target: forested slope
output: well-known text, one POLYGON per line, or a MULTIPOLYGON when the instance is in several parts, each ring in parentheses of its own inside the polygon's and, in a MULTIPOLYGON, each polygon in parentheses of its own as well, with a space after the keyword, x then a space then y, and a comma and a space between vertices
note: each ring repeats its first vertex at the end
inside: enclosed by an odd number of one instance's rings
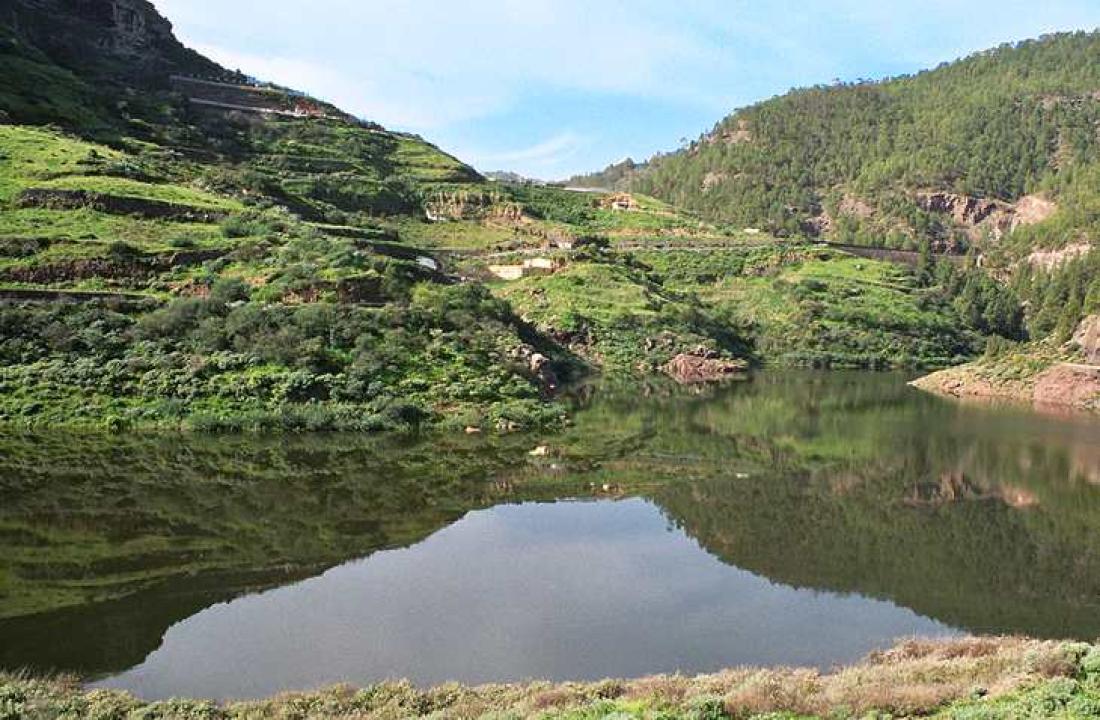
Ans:
POLYGON ((1025 375, 1060 359, 1077 359, 1075 347, 1062 348, 1086 317, 1100 310, 1100 32, 1076 32, 1005 45, 911 76, 800 89, 734 112, 687 147, 640 164, 629 161, 570 182, 591 186, 613 186, 647 193, 696 212, 713 222, 844 244, 905 249, 970 257, 965 263, 987 279, 954 286, 956 304, 966 322, 1014 340, 1046 341, 1046 350, 995 346, 993 355, 1022 355, 1036 359, 1025 375))

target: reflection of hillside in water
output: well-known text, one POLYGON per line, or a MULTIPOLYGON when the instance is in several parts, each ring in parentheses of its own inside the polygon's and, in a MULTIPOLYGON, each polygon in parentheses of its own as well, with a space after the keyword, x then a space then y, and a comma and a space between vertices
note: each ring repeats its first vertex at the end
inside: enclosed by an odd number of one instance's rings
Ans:
POLYGON ((1100 631, 1100 503, 1097 424, 1014 411, 957 406, 911 392, 895 375, 799 373, 763 376, 750 383, 685 393, 661 384, 588 394, 574 426, 554 437, 442 437, 423 442, 346 435, 270 437, 147 436, 113 437, 29 436, 4 438, 0 464, 0 629, 0 664, 107 672, 132 666, 158 645, 166 627, 215 602, 299 579, 376 550, 411 545, 477 508, 515 500, 642 493, 656 501, 673 521, 721 560, 793 586, 851 592, 888 599, 945 622, 980 631, 1095 637, 1100 631), (553 449, 546 458, 527 455, 542 443, 553 449))
POLYGON ((81 668, 102 672, 129 667, 158 645, 167 626, 215 602, 316 574, 324 569, 382 548, 407 546, 462 517, 468 510, 497 503, 502 491, 484 478, 504 458, 517 456, 515 448, 483 446, 458 438, 447 449, 395 439, 337 435, 251 437, 174 436, 84 437, 36 436, 4 438, 0 464, 0 547, 0 667, 81 668), (44 638, 67 637, 64 643, 44 642, 44 638))
POLYGON ((1042 636, 1091 638, 1100 634, 1100 492, 1094 481, 1100 469, 1100 425, 1087 418, 1049 418, 1011 408, 965 407, 913 394, 893 376, 855 375, 766 376, 705 403, 671 404, 651 413, 650 433, 643 449, 603 468, 632 477, 645 472, 692 479, 688 482, 664 482, 647 491, 684 530, 724 561, 790 585, 857 593, 889 599, 947 623, 980 632, 1019 632, 1042 636))

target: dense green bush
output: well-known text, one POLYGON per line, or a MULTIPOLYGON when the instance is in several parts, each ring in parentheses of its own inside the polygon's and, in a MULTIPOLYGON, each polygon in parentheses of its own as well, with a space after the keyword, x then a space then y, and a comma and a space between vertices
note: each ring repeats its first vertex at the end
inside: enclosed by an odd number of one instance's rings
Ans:
POLYGON ((489 410, 489 418, 515 424, 546 421, 558 413, 538 411, 540 390, 519 365, 512 366, 508 353, 523 341, 540 340, 514 317, 508 305, 477 285, 415 286, 406 302, 374 307, 322 303, 298 306, 249 302, 249 287, 237 279, 217 281, 206 298, 180 298, 157 310, 134 316, 91 305, 55 307, 0 306, 0 386, 13 389, 0 404, 0 419, 28 422, 87 421, 90 417, 112 426, 131 423, 187 424, 199 428, 377 429, 382 427, 411 426, 439 418, 444 409, 489 410))

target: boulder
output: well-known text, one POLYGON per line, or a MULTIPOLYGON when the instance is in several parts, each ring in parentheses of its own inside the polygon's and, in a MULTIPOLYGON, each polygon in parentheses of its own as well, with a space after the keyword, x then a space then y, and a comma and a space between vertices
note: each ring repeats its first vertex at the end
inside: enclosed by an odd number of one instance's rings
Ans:
POLYGON ((557 390, 559 383, 558 378, 552 366, 551 360, 540 353, 534 353, 529 360, 529 369, 541 385, 546 392, 553 392, 557 390))

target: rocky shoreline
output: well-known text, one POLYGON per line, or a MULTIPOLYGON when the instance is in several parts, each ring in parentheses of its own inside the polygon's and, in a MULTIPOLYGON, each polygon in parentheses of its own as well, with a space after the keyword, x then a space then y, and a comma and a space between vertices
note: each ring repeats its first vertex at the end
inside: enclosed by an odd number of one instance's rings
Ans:
POLYGON ((913 387, 939 395, 963 399, 1001 400, 1031 404, 1041 407, 1064 408, 1086 411, 1100 411, 1100 316, 1094 314, 1083 321, 1067 346, 1062 348, 1048 348, 1036 345, 1021 351, 993 357, 930 374, 910 383, 913 387))

